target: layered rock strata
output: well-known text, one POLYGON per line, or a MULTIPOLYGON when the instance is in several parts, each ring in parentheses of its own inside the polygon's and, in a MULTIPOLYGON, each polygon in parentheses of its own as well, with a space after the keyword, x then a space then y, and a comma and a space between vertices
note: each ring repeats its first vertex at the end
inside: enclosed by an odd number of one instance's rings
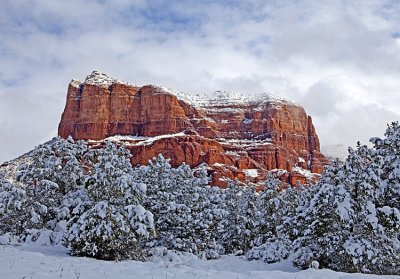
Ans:
POLYGON ((75 139, 100 141, 109 138, 126 142, 132 154, 132 165, 146 164, 148 160, 160 153, 171 160, 172 165, 177 166, 186 161, 192 168, 204 163, 208 164, 214 185, 225 186, 227 178, 257 183, 264 179, 268 171, 279 169, 283 180, 293 185, 299 182, 303 183, 316 178, 316 174, 321 173, 323 166, 329 162, 320 152, 320 144, 311 117, 307 115, 302 107, 291 102, 266 96, 262 98, 250 99, 217 92, 210 98, 191 97, 156 86, 149 85, 141 87, 111 78, 101 73, 95 71, 83 83, 73 79, 69 85, 66 104, 58 130, 60 136, 65 138, 71 136, 75 139))

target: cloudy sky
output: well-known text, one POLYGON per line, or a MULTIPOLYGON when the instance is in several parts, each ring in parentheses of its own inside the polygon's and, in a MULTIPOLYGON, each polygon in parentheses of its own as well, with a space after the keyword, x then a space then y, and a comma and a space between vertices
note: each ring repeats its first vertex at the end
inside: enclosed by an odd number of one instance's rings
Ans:
POLYGON ((240 92, 267 92, 290 99, 304 106, 314 120, 322 145, 342 144, 353 145, 358 139, 365 144, 370 136, 381 136, 387 123, 400 118, 400 0, 322 0, 316 1, 286 0, 227 0, 223 1, 195 0, 184 1, 178 0, 159 1, 133 0, 67 0, 63 1, 1 0, 0 8, 0 162, 11 159, 56 135, 58 123, 65 104, 67 85, 72 78, 83 80, 92 70, 97 69, 117 78, 141 85, 152 83, 191 93, 200 93, 221 90, 240 92))

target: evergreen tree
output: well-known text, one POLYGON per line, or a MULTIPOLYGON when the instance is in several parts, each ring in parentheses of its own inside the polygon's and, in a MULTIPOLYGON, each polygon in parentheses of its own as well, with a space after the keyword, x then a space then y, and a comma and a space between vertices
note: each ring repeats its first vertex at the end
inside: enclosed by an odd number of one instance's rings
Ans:
POLYGON ((382 204, 386 204, 387 206, 399 209, 400 207, 400 137, 400 124, 397 122, 392 122, 388 127, 385 133, 385 138, 382 139, 378 138, 371 138, 371 142, 375 148, 376 152, 380 159, 381 172, 382 186, 382 204))
POLYGON ((337 262, 341 259, 333 259, 341 253, 337 253, 344 242, 350 234, 350 231, 353 224, 351 218, 354 211, 353 207, 354 203, 351 199, 351 195, 348 188, 342 182, 346 177, 341 168, 340 162, 336 161, 332 166, 326 168, 323 177, 316 187, 317 191, 310 201, 306 209, 297 216, 296 221, 300 238, 295 240, 296 257, 294 261, 295 265, 304 268, 308 268, 312 261, 318 261, 321 267, 327 267, 331 261, 337 262))
POLYGON ((256 228, 256 214, 257 210, 256 203, 256 193, 254 187, 245 187, 236 183, 230 183, 225 191, 225 207, 227 212, 227 216, 222 221, 223 230, 220 237, 222 243, 224 247, 224 252, 228 254, 241 254, 245 253, 254 246, 254 241, 257 235, 256 228))
POLYGON ((84 171, 80 159, 87 148, 82 142, 76 143, 70 138, 66 140, 59 138, 54 138, 53 140, 34 149, 29 158, 29 163, 20 166, 16 175, 17 182, 14 186, 6 182, 2 195, 3 202, 8 205, 4 209, 8 216, 12 216, 18 221, 13 224, 12 231, 20 236, 28 234, 34 234, 43 229, 53 230, 56 226, 58 222, 58 209, 65 194, 83 181, 84 177, 84 171))
POLYGON ((26 191, 19 187, 14 186, 9 182, 5 180, 1 172, 0 173, 0 235, 7 233, 17 236, 22 235, 25 231, 23 224, 25 223, 28 217, 25 209, 27 206, 26 191))
MULTIPOLYGON (((89 256, 107 260, 117 260, 129 258, 143 260, 145 255, 139 244, 141 239, 149 237, 153 229, 153 215, 141 205, 146 191, 146 185, 136 181, 130 162, 130 153, 125 147, 118 147, 113 143, 107 141, 103 149, 92 149, 87 153, 86 158, 90 165, 90 172, 86 180, 87 197, 82 199, 86 204, 78 207, 77 214, 68 222, 68 232, 64 240, 71 249, 71 254, 89 256), (85 210, 82 214, 79 209, 85 210)), ((79 194, 86 194, 82 189, 78 189, 79 194)))
POLYGON ((32 162, 29 164, 22 165, 17 176, 18 180, 26 184, 35 186, 41 183, 42 180, 47 180, 57 184, 59 189, 59 196, 64 195, 78 186, 83 185, 86 175, 84 158, 84 154, 89 150, 87 144, 82 141, 75 142, 70 136, 67 140, 58 137, 52 139, 50 142, 40 145, 34 149, 31 156, 32 162))
POLYGON ((224 199, 220 187, 203 186, 194 186, 195 193, 194 194, 195 198, 191 199, 191 204, 188 205, 191 209, 192 220, 191 225, 194 229, 192 231, 196 245, 197 252, 201 257, 209 259, 215 259, 220 257, 223 252, 223 248, 220 244, 218 240, 220 236, 220 232, 222 229, 221 223, 227 214, 226 210, 224 208, 224 199))
POLYGON ((269 173, 266 182, 266 188, 259 196, 257 200, 257 220, 256 227, 257 237, 255 240, 255 247, 248 252, 246 256, 249 259, 261 259, 269 263, 277 262, 288 257, 290 244, 286 235, 282 232, 283 228, 284 218, 290 217, 285 215, 287 208, 284 207, 294 207, 285 202, 285 195, 281 193, 280 189, 281 181, 276 178, 274 174, 269 173))
POLYGON ((383 185, 381 178, 382 158, 376 154, 375 150, 359 145, 356 150, 349 149, 349 156, 343 164, 337 163, 326 169, 323 177, 318 184, 318 192, 311 200, 307 209, 299 216, 298 221, 301 225, 302 236, 296 240, 297 255, 293 263, 300 267, 308 267, 312 261, 318 261, 320 266, 348 272, 360 272, 386 274, 399 273, 398 267, 400 262, 399 253, 398 225, 399 218, 395 217, 392 221, 386 224, 383 212, 396 216, 397 209, 386 206, 382 207, 381 189, 383 185))
POLYGON ((187 164, 183 164, 177 168, 172 168, 167 159, 160 155, 149 162, 149 166, 140 168, 142 181, 148 184, 148 193, 149 197, 146 204, 152 211, 155 217, 156 231, 156 237, 146 245, 153 246, 163 246, 168 249, 185 252, 193 253, 206 258, 214 258, 219 256, 220 248, 217 242, 217 237, 221 218, 223 213, 219 209, 221 201, 220 189, 207 187, 208 179, 206 171, 201 165, 198 169, 192 170, 187 164))

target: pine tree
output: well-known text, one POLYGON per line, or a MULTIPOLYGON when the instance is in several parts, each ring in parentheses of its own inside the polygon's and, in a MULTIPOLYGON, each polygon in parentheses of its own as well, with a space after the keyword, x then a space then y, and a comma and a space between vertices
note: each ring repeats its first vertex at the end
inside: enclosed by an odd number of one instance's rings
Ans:
POLYGON ((387 126, 384 139, 376 138, 371 138, 371 141, 377 154, 380 158, 381 172, 381 178, 383 182, 382 189, 382 198, 383 196, 382 204, 386 204, 387 206, 399 209, 400 207, 400 125, 398 122, 394 122, 387 126))
POLYGON ((220 187, 203 186, 195 186, 195 195, 199 197, 192 200, 192 205, 188 205, 192 210, 192 218, 194 226, 194 235, 198 253, 201 257, 209 259, 215 259, 220 257, 223 252, 223 248, 220 244, 218 240, 220 236, 221 224, 227 213, 224 207, 224 199, 220 187))
POLYGON ((285 259, 289 256, 289 240, 283 232, 283 228, 284 218, 290 217, 284 215, 285 213, 286 207, 293 207, 286 202, 285 201, 285 195, 280 192, 281 181, 276 178, 274 174, 269 173, 266 182, 266 188, 259 196, 257 200, 257 216, 256 231, 258 236, 255 240, 255 247, 248 252, 246 256, 249 259, 261 259, 268 263, 278 262, 279 261, 285 259))
POLYGON ((256 214, 257 210, 256 203, 256 193, 254 187, 245 187, 234 182, 229 184, 225 192, 225 209, 227 212, 227 216, 222 221, 223 230, 220 237, 222 243, 224 247, 224 252, 228 254, 241 254, 245 253, 254 246, 254 241, 256 237, 256 214))
POLYGON ((223 213, 220 209, 221 200, 220 189, 214 188, 207 186, 208 180, 206 170, 202 166, 193 170, 184 163, 177 168, 172 168, 167 159, 160 155, 149 162, 149 166, 140 168, 143 181, 147 183, 149 197, 147 201, 147 206, 151 209, 155 217, 156 231, 156 237, 146 245, 153 246, 163 246, 174 251, 189 252, 207 258, 213 258, 218 257, 221 250, 217 241, 219 226, 223 213))
POLYGON ((0 235, 4 234, 9 233, 15 236, 19 236, 23 234, 25 230, 23 225, 29 217, 25 210, 27 206, 26 191, 19 187, 14 186, 9 182, 5 180, 1 172, 0 173, 0 235))
POLYGON ((58 184, 59 190, 61 196, 78 186, 83 185, 86 173, 85 168, 85 163, 83 159, 84 155, 88 150, 87 144, 82 141, 75 142, 71 137, 65 140, 59 137, 57 138, 53 138, 50 142, 40 145, 34 149, 31 156, 33 162, 21 166, 18 175, 18 180, 28 185, 37 185, 43 180, 53 181, 51 182, 58 184))
POLYGON ((334 258, 341 253, 337 252, 351 233, 352 221, 351 217, 354 212, 352 199, 348 187, 342 182, 346 177, 342 169, 342 164, 337 160, 333 165, 325 169, 323 177, 316 187, 316 193, 311 199, 306 209, 297 216, 296 220, 299 230, 300 238, 295 240, 294 244, 296 256, 294 262, 297 267, 308 268, 312 261, 318 261, 321 267, 328 267, 331 261, 340 263, 340 259, 334 258))
POLYGON ((139 170, 141 181, 147 185, 147 198, 145 202, 146 207, 150 209, 154 215, 155 223, 155 237, 146 244, 151 247, 158 246, 164 246, 169 249, 173 249, 185 251, 189 249, 182 239, 187 227, 187 223, 186 219, 190 211, 188 207, 182 202, 185 200, 183 188, 187 185, 174 183, 176 174, 167 159, 160 155, 149 161, 148 166, 142 166, 139 170))
MULTIPOLYGON (((139 243, 141 239, 149 237, 154 227, 152 214, 141 205, 146 191, 146 185, 136 181, 129 159, 131 155, 125 147, 118 147, 113 143, 107 141, 103 149, 91 149, 87 154, 86 159, 90 165, 90 172, 86 180, 87 197, 83 198, 85 205, 79 206, 75 216, 68 222, 68 232, 65 238, 65 242, 71 249, 71 254, 89 256, 107 260, 117 260, 129 258, 143 260, 145 255, 139 243), (82 214, 79 209, 85 210, 82 214)), ((78 189, 80 194, 86 194, 82 189, 78 189)))
POLYGON ((386 274, 398 273, 399 255, 398 223, 397 218, 391 220, 395 222, 386 223, 383 212, 396 216, 397 209, 386 205, 382 208, 382 188, 384 184, 381 178, 383 161, 380 155, 375 150, 359 144, 356 150, 349 149, 349 156, 343 164, 337 162, 327 168, 322 178, 318 184, 318 192, 311 200, 308 208, 296 219, 300 225, 302 233, 295 243, 296 249, 296 256, 294 263, 298 266, 304 268, 308 267, 312 261, 318 261, 320 266, 348 272, 360 272, 386 274))
POLYGON ((7 211, 8 216, 14 216, 15 220, 19 220, 14 225, 12 231, 22 237, 28 234, 38 234, 42 229, 52 230, 56 228, 58 221, 58 209, 65 194, 83 181, 84 175, 82 164, 79 160, 87 148, 82 142, 76 143, 70 138, 66 140, 59 138, 54 138, 53 140, 34 149, 29 158, 29 163, 19 166, 16 176, 17 181, 15 185, 7 184, 3 192, 3 199, 7 199, 7 211), (12 199, 17 206, 10 206, 12 199))

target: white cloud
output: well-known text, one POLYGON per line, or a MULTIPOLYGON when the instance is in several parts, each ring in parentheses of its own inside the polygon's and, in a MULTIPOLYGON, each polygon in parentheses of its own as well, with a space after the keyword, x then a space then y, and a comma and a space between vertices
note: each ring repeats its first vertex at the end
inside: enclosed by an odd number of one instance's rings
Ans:
POLYGON ((353 145, 358 141, 367 144, 369 139, 374 135, 382 135, 386 127, 386 123, 398 119, 398 114, 392 112, 383 106, 379 105, 379 101, 373 95, 369 94, 368 88, 363 87, 361 83, 345 76, 336 76, 319 81, 313 85, 305 95, 301 102, 305 107, 307 112, 312 115, 315 123, 319 127, 318 131, 324 145, 333 145, 339 143, 347 145, 353 145))
POLYGON ((400 103, 399 87, 400 57, 399 39, 394 34, 400 33, 399 6, 396 1, 263 1, 259 0, 245 1, 89 1, 24 1, 5 0, 0 3, 0 99, 0 145, 0 161, 9 160, 54 135, 63 109, 68 81, 73 78, 83 78, 95 68, 121 79, 140 84, 153 83, 188 92, 199 93, 222 89, 245 92, 268 92, 286 97, 304 105, 315 121, 322 144, 344 143, 353 144, 358 140, 365 142, 368 137, 382 134, 386 123, 399 119, 400 103))

